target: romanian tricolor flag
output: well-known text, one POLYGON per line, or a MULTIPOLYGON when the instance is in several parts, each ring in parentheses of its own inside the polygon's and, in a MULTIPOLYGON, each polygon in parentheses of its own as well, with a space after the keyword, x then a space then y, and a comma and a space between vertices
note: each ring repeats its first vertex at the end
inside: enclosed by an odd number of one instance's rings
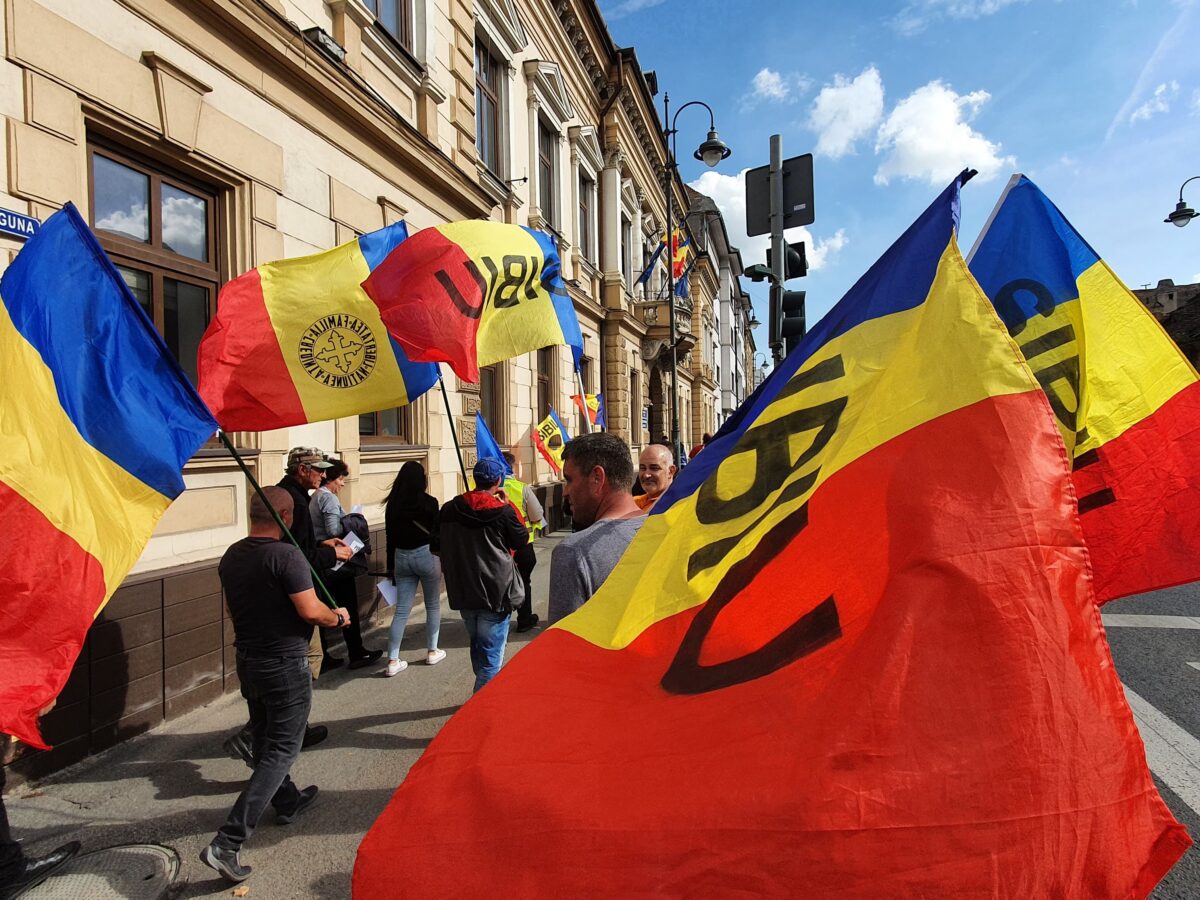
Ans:
POLYGON ((684 234, 681 229, 676 229, 672 236, 672 270, 674 279, 679 279, 683 277, 688 253, 691 243, 690 237, 684 234))
POLYGON ((408 405, 437 382, 437 366, 412 361, 398 343, 390 338, 377 308, 360 285, 408 235, 402 221, 325 252, 261 265, 226 284, 220 292, 217 315, 206 332, 198 352, 199 391, 225 430, 267 430, 408 405))
POLYGON ((163 512, 183 489, 182 468, 199 446, 216 432, 217 425, 74 207, 70 203, 39 228, 0 280, 0 519, 5 523, 7 547, 0 571, 0 730, 36 747, 46 747, 37 725, 38 713, 57 696, 69 674, 93 620, 137 560, 163 512))
POLYGON ((556 473, 561 472, 563 450, 570 437, 564 424, 556 412, 552 408, 548 416, 538 424, 532 435, 535 447, 556 473))
POLYGON ((950 186, 778 368, 737 423, 677 477, 606 582, 587 604, 525 648, 441 730, 361 843, 352 882, 358 900, 390 897, 400 879, 407 893, 444 896, 1123 897, 1145 896, 1191 842, 1158 796, 1103 636, 1063 449, 1044 394, 969 273, 956 247, 958 182, 950 186), (538 849, 534 865, 497 836, 507 829, 538 849))
POLYGON ((398 246, 362 285, 378 305, 385 325, 412 360, 449 363, 458 376, 471 383, 479 381, 479 368, 544 347, 560 344, 572 346, 577 366, 583 350, 582 336, 575 311, 562 280, 560 259, 553 238, 544 232, 505 223, 472 220, 425 228, 398 246))
POLYGON ((572 395, 571 398, 582 414, 586 414, 591 424, 604 428, 606 424, 604 400, 602 394, 587 394, 583 395, 572 395))
POLYGON ((971 257, 970 269, 994 304, 1046 392, 1073 463, 1076 492, 1100 602, 1200 579, 1200 388, 1197 373, 1155 319, 1032 181, 1018 174, 1010 182, 971 257))

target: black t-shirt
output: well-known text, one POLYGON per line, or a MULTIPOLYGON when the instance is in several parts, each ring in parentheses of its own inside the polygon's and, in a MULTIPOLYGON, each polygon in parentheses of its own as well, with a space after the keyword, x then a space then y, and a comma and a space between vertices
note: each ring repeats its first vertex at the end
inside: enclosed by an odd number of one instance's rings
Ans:
POLYGON ((240 651, 257 656, 307 656, 313 626, 300 617, 290 597, 313 587, 309 566, 304 554, 291 544, 267 537, 247 537, 230 546, 219 563, 219 574, 235 629, 235 645, 240 651))

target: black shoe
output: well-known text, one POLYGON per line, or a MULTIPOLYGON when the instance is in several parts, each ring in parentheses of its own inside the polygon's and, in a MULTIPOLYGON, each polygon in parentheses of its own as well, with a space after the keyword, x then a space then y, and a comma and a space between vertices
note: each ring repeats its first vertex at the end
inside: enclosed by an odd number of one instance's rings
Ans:
POLYGON ((323 657, 321 671, 331 671, 341 667, 346 661, 342 658, 327 655, 323 657))
POLYGON ((248 724, 232 736, 223 742, 222 747, 231 759, 241 759, 247 766, 253 767, 252 742, 252 732, 248 724))
POLYGON ((42 883, 77 854, 81 846, 78 841, 73 841, 59 847, 44 857, 26 857, 23 868, 18 876, 0 889, 0 898, 14 898, 25 891, 42 883))
POLYGON ((383 650, 378 650, 367 651, 363 656, 352 658, 349 663, 349 669, 358 669, 370 665, 380 659, 383 654, 383 650))
POLYGON ((220 848, 213 844, 209 844, 200 854, 201 861, 218 872, 227 881, 231 883, 239 883, 247 879, 251 873, 251 867, 241 865, 239 857, 239 851, 220 848))
POLYGON ((302 750, 318 745, 328 737, 328 727, 321 725, 307 725, 302 744, 302 750))
POLYGON ((537 626, 537 625, 541 618, 536 614, 532 614, 527 621, 519 621, 515 630, 519 633, 527 632, 537 626))
POLYGON ((276 823, 280 825, 288 825, 308 808, 312 806, 317 797, 319 788, 315 785, 311 785, 299 792, 299 799, 295 808, 288 812, 277 811, 276 823))

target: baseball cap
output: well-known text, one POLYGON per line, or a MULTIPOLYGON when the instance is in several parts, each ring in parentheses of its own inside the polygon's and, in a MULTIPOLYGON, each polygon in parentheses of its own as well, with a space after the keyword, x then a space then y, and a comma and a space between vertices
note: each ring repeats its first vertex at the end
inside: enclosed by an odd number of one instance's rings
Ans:
POLYGON ((505 477, 506 468, 503 462, 493 457, 483 457, 478 460, 473 468, 473 476, 477 487, 489 487, 501 481, 505 477))
POLYGON ((311 447, 295 447, 290 450, 288 455, 287 466, 290 469, 300 465, 306 465, 315 469, 325 469, 330 467, 331 463, 326 459, 325 455, 319 448, 311 447))

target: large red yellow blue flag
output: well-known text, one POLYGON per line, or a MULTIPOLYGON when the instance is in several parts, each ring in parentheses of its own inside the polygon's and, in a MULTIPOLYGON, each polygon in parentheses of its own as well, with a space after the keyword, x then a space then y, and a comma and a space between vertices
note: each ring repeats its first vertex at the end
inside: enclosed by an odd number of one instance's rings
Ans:
POLYGON ((266 430, 408 405, 438 381, 436 365, 414 362, 388 334, 377 308, 360 285, 407 236, 406 226, 401 221, 325 252, 261 265, 226 284, 220 293, 217 315, 205 333, 198 352, 199 391, 225 430, 266 430))
POLYGON ((390 897, 399 878, 412 895, 547 897, 595 896, 1124 897, 1145 895, 1190 844, 1155 789, 1102 634, 1064 451, 1044 394, 957 252, 958 181, 951 185, 779 367, 734 423, 685 469, 653 511, 613 573, 589 602, 524 649, 440 731, 360 845, 352 884, 358 900, 390 897), (496 830, 518 832, 537 852, 536 865, 518 856, 496 830))
POLYGON ((562 280, 560 259, 553 238, 544 232, 505 223, 471 220, 425 228, 398 246, 362 285, 379 307, 385 325, 413 361, 448 362, 457 375, 470 383, 479 381, 479 368, 543 347, 561 344, 572 346, 577 366, 584 347, 576 312, 562 280))
POLYGON ((1200 387, 1197 372, 1158 323, 1053 204, 1028 178, 1018 175, 1012 178, 971 256, 970 269, 996 307, 1047 394, 1073 464, 1079 506, 1100 602, 1200 579, 1200 387))
POLYGON ((72 204, 47 220, 4 273, 0 286, 0 509, 9 544, 0 573, 0 730, 36 747, 46 747, 37 725, 38 713, 58 695, 79 652, 89 626, 140 555, 160 516, 184 488, 182 467, 218 426, 72 204))

